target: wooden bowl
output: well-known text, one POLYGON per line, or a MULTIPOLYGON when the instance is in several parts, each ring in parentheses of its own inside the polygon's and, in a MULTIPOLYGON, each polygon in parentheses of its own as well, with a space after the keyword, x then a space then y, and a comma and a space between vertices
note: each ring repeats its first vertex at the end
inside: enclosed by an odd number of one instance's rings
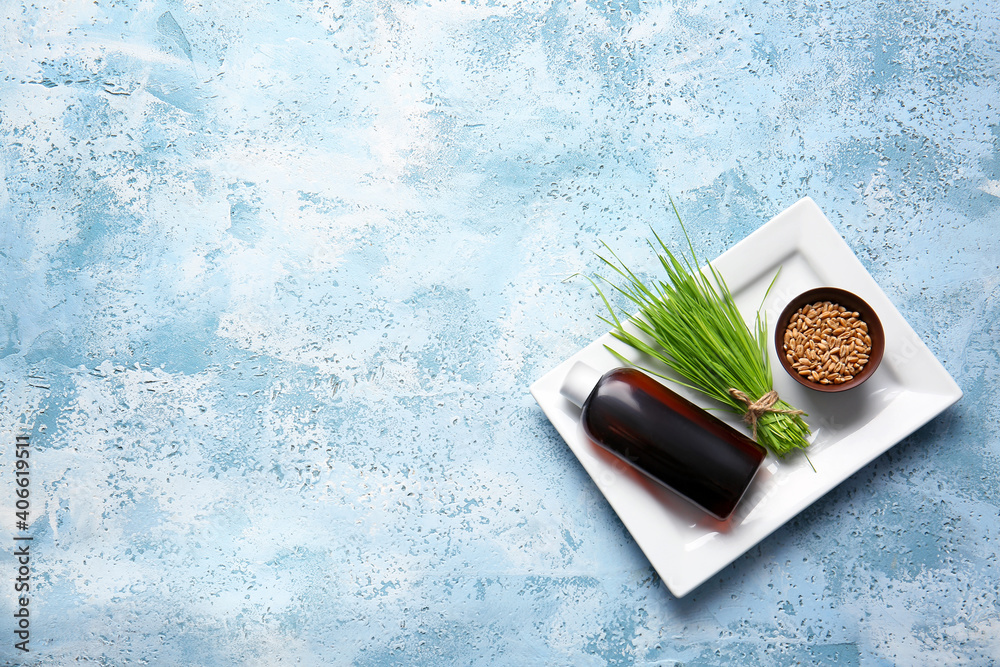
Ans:
POLYGON ((805 292, 792 299, 784 309, 776 322, 774 332, 774 341, 779 360, 782 366, 791 377, 801 384, 816 391, 830 393, 845 391, 858 386, 867 380, 876 370, 884 354, 885 339, 883 327, 875 311, 860 297, 848 291, 831 287, 819 287, 805 292), (844 307, 849 311, 858 313, 858 318, 867 324, 871 345, 868 361, 860 371, 851 379, 840 384, 822 384, 806 376, 800 375, 787 358, 784 346, 784 334, 793 315, 802 307, 813 303, 829 301, 844 307))

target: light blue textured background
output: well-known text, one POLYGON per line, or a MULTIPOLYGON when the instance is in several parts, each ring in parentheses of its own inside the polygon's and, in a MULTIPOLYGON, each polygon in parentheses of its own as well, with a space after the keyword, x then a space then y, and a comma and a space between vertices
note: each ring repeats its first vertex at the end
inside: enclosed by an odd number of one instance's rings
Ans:
POLYGON ((619 2, 94 1, 3 3, 0 44, 0 482, 0 658, 17 663, 12 646, 12 438, 19 431, 33 436, 34 581, 31 664, 293 664, 706 665, 739 664, 984 665, 1000 659, 1000 345, 1000 50, 1000 20, 992 2, 619 2), (703 257, 714 257, 803 195, 813 196, 892 300, 966 392, 964 400, 857 474, 683 600, 673 598, 529 395, 527 385, 600 333, 599 304, 586 282, 565 277, 598 268, 591 251, 604 238, 630 262, 643 261, 646 224, 664 220, 667 195, 674 195, 703 257))

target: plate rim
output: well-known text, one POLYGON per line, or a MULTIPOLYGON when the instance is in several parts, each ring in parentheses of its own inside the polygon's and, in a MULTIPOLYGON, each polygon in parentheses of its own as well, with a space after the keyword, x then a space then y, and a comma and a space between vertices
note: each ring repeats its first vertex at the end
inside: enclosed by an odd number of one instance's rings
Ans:
MULTIPOLYGON (((614 340, 608 331, 562 361, 530 385, 530 393, 584 468, 671 592, 678 598, 683 597, 736 560, 837 486, 958 401, 964 395, 958 385, 888 298, 816 203, 804 196, 710 262, 725 279, 734 294, 755 279, 754 271, 740 270, 746 256, 762 256, 778 266, 785 257, 800 252, 823 279, 827 263, 833 258, 840 262, 834 285, 861 294, 890 326, 886 328, 886 339, 904 337, 910 351, 905 359, 894 358, 887 352, 883 364, 893 367, 903 380, 912 380, 906 370, 907 362, 918 356, 928 368, 921 368, 924 383, 938 390, 921 394, 930 398, 920 419, 911 419, 878 444, 855 457, 830 475, 835 481, 816 485, 799 504, 757 524, 754 530, 743 529, 744 538, 696 574, 680 572, 666 563, 637 522, 637 510, 622 505, 628 500, 638 500, 656 519, 657 507, 634 494, 628 499, 621 495, 604 469, 587 447, 596 448, 582 432, 578 420, 565 410, 558 389, 569 366, 581 357, 604 353, 613 365, 613 357, 599 348, 614 340), (816 256, 821 246, 823 256, 816 256)), ((694 398, 696 403, 709 408, 707 399, 694 398)), ((649 500, 655 500, 662 508, 663 500, 651 493, 649 500)), ((866 426, 847 437, 862 436, 866 426)), ((730 536, 740 530, 738 526, 730 531, 730 536)), ((890 403, 878 415, 892 408, 890 403)))

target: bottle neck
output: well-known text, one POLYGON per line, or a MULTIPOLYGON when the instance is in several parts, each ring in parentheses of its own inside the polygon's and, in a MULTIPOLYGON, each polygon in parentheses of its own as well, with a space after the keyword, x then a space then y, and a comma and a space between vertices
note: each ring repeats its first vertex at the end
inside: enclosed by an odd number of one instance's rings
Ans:
POLYGON ((560 391, 561 395, 578 407, 582 407, 598 382, 604 374, 583 362, 577 361, 572 366, 565 377, 560 391))

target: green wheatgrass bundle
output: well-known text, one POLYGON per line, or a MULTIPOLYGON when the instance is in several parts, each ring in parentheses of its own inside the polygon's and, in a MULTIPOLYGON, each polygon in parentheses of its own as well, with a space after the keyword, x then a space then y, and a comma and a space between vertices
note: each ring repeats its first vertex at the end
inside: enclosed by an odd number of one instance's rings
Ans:
MULTIPOLYGON (((758 309, 753 333, 744 321, 722 276, 708 263, 708 276, 695 268, 700 265, 676 207, 671 202, 688 244, 691 258, 680 261, 653 230, 656 243, 648 241, 669 279, 644 283, 620 260, 606 243, 601 242, 614 261, 602 255, 597 256, 623 281, 620 285, 598 276, 639 308, 638 314, 618 316, 596 281, 591 279, 611 318, 599 317, 612 328, 611 335, 632 348, 657 360, 684 378, 686 382, 666 377, 652 369, 641 367, 645 371, 694 389, 724 404, 743 417, 758 442, 780 457, 795 449, 808 447, 809 428, 802 418, 804 413, 791 407, 774 392, 770 362, 767 352, 767 326, 758 309), (651 344, 624 328, 623 318, 652 340, 651 344)), ((609 351, 625 364, 639 366, 608 346, 609 351)))

